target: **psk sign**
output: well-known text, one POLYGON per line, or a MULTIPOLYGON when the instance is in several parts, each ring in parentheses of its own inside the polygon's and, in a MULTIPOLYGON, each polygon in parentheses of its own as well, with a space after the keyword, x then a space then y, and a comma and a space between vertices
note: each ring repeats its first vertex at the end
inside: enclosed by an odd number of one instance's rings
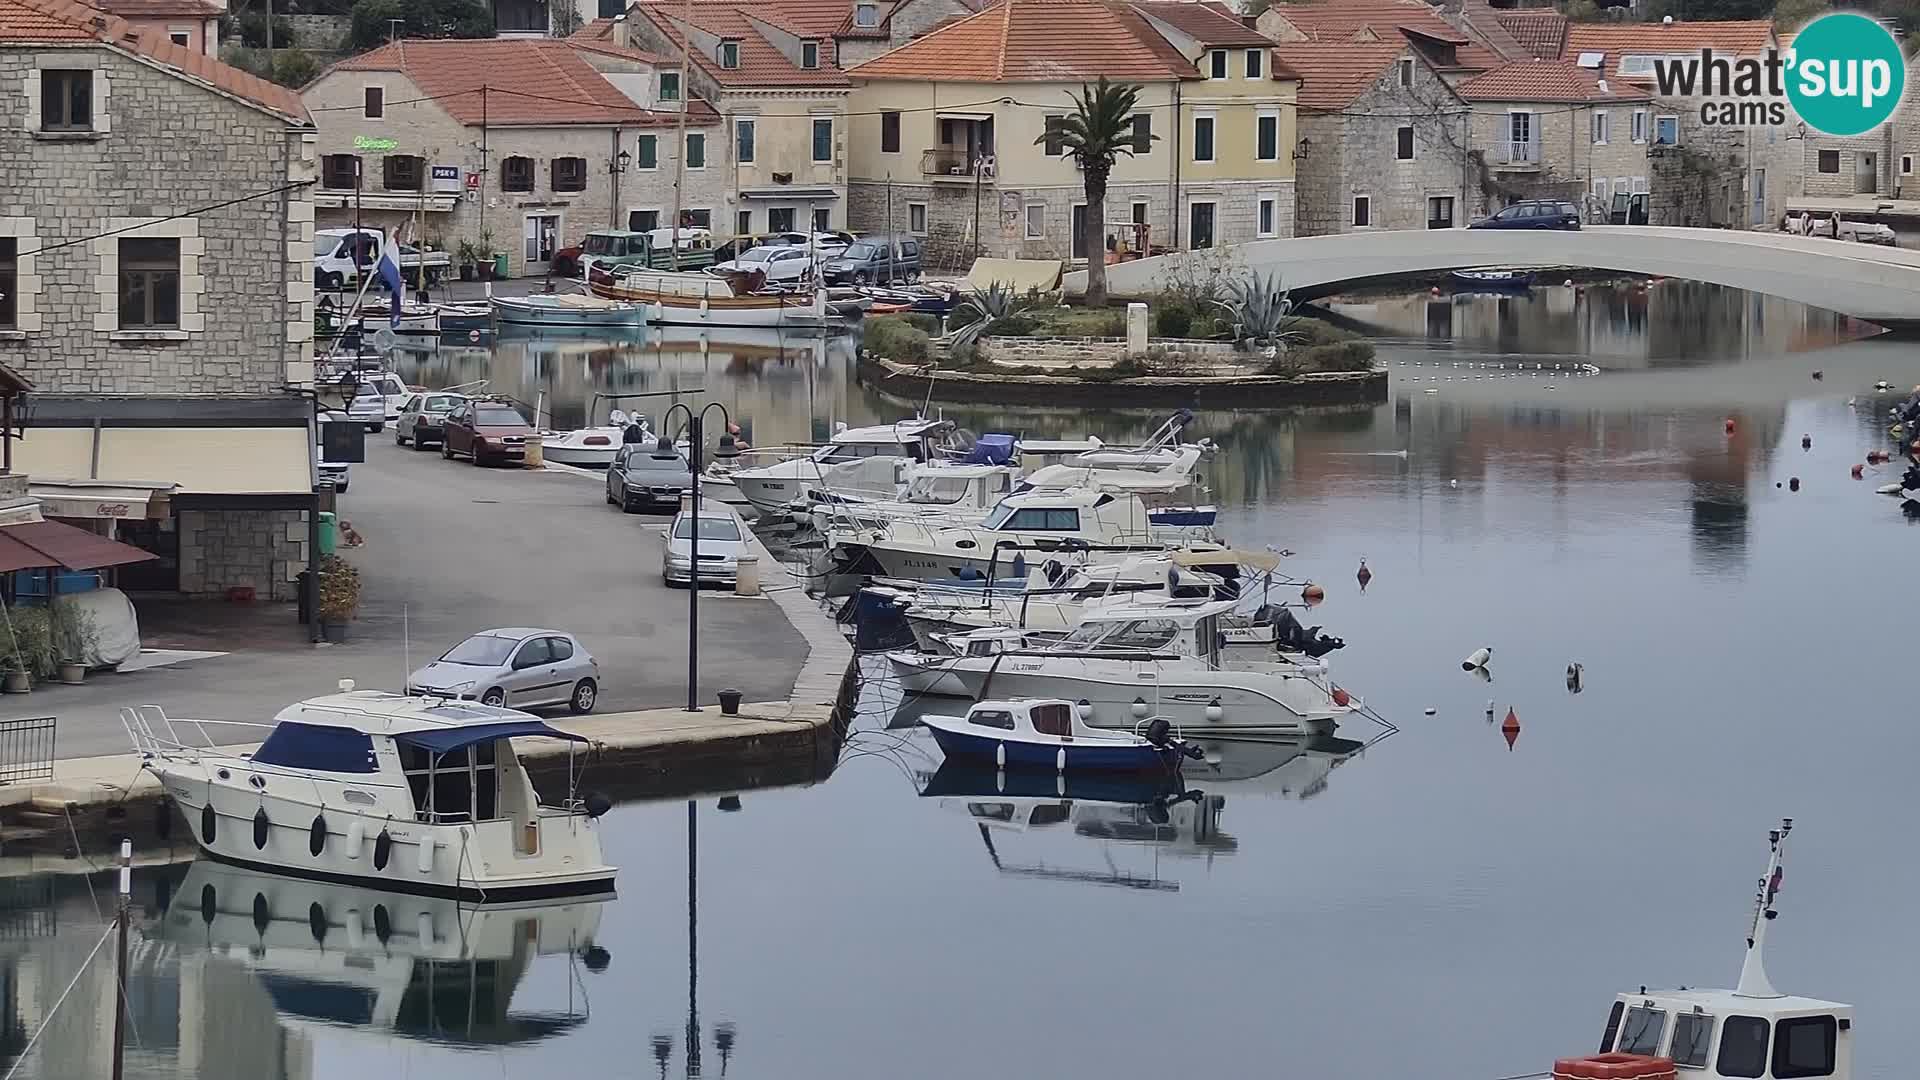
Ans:
POLYGON ((432 190, 437 193, 457 193, 461 187, 460 169, 456 166, 433 165, 431 169, 432 190))

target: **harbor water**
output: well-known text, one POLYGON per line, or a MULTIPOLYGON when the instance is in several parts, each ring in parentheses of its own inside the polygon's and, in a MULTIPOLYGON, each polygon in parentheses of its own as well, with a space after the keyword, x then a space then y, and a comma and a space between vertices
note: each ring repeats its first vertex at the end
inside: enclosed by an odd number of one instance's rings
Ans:
MULTIPOLYGON (((843 763, 820 785, 618 806, 603 821, 620 895, 602 903, 480 914, 182 864, 137 874, 129 1076, 221 1078, 656 1076, 815 1077, 1513 1076, 1596 1048, 1613 993, 1643 986, 1731 986, 1739 970, 1769 825, 1796 818, 1768 963, 1781 990, 1854 1003, 1855 1075, 1895 1080, 1920 1051, 1912 970, 1920 935, 1906 908, 1920 886, 1904 811, 1920 735, 1909 722, 1905 569, 1920 533, 1875 486, 1898 478, 1898 467, 1848 468, 1888 442, 1884 414, 1920 377, 1920 351, 1791 304, 1681 282, 1539 289, 1523 297, 1383 297, 1339 307, 1375 329, 1394 383, 1388 403, 1360 409, 1201 413, 1189 433, 1221 444, 1205 471, 1236 545, 1288 552, 1282 571, 1323 583, 1327 599, 1304 620, 1347 640, 1332 671, 1400 730, 1354 722, 1320 743, 1210 743, 1169 802, 1124 783, 1049 793, 946 770, 912 715, 965 703, 910 700, 871 665, 843 763), (1490 647, 1488 677, 1461 671, 1461 657, 1490 647), (357 928, 385 910, 386 935, 357 928)), ((403 356, 402 377, 442 385, 488 377, 494 390, 550 403, 560 427, 585 420, 592 394, 690 390, 725 403, 754 445, 822 439, 836 422, 885 423, 915 410, 927 388, 857 386, 847 340, 714 337, 632 343, 514 341, 403 356)), ((56 857, 0 900, 0 1064, 17 1054, 100 936, 112 882, 56 857)), ((113 997, 106 963, 80 982, 20 1077, 101 1077, 113 997)), ((970 430, 1129 439, 1159 424, 1154 413, 946 409, 970 430)))

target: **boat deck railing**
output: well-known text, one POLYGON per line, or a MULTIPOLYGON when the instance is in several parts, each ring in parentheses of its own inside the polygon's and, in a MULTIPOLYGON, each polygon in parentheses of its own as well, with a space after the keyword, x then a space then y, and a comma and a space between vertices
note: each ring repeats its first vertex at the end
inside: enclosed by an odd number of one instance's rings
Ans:
POLYGON ((136 753, 145 758, 181 759, 196 761, 205 753, 226 754, 205 730, 207 724, 270 730, 273 725, 250 722, 172 718, 157 704, 119 708, 119 717, 136 753), (199 743, 187 743, 181 736, 181 729, 188 725, 199 736, 199 743))

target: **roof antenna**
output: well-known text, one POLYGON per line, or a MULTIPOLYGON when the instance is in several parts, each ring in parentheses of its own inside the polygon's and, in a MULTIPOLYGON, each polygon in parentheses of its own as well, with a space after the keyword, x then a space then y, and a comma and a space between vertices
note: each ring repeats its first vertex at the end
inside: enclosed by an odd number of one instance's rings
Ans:
POLYGON ((1752 998, 1779 998, 1784 996, 1772 986, 1764 970, 1763 954, 1767 924, 1777 917, 1773 904, 1782 883, 1783 874, 1782 863, 1785 839, 1792 829, 1793 819, 1784 818, 1780 827, 1769 832, 1770 856, 1766 874, 1759 880, 1754 914, 1747 942, 1748 948, 1737 988, 1733 992, 1735 997, 1752 998))
POLYGON ((406 20, 402 19, 393 18, 386 20, 389 24, 389 42, 391 43, 395 41, 399 38, 400 28, 404 25, 406 20))

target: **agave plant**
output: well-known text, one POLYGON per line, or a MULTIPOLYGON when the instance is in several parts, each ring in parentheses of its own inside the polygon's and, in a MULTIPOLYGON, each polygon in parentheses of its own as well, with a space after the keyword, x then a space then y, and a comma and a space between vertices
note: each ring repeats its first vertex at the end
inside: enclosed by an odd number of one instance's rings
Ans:
POLYGON ((1233 340, 1238 347, 1284 347, 1302 339, 1303 334, 1289 328, 1298 321, 1288 290, 1282 286, 1279 273, 1264 276, 1252 271, 1245 280, 1230 283, 1231 298, 1214 303, 1231 317, 1233 340))
POLYGON ((952 356, 963 357, 970 355, 977 339, 992 323, 1016 314, 1021 308, 1019 298, 1010 285, 1002 282, 993 282, 985 289, 975 289, 959 303, 959 308, 973 317, 953 332, 949 341, 949 349, 952 356))

